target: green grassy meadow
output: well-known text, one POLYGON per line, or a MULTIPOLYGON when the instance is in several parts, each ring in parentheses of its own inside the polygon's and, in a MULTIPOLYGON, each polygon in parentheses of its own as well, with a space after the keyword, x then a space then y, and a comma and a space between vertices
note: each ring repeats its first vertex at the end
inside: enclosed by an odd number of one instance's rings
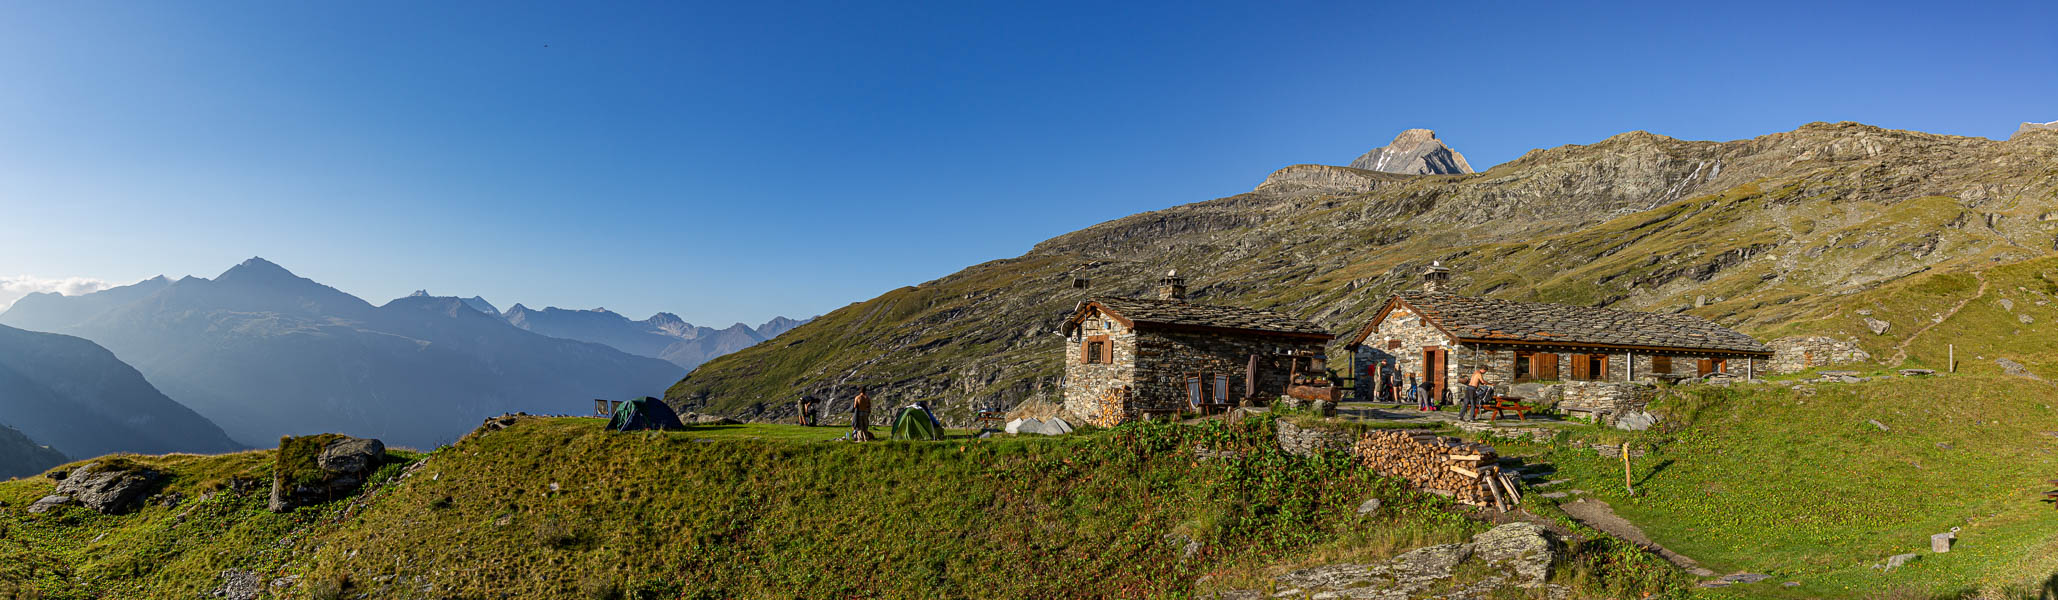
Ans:
POLYGON ((1771 385, 1686 388, 1664 396, 1652 406, 1669 419, 1654 431, 1636 433, 1591 429, 1567 437, 1613 442, 1626 441, 1651 451, 1632 463, 1637 495, 1627 495, 1621 461, 1567 444, 1498 443, 1505 453, 1553 464, 1571 482, 1552 489, 1588 489, 1659 543, 1722 574, 1744 571, 1773 575, 1764 582, 1704 594, 1716 597, 1840 598, 1884 597, 1953 598, 1972 596, 2033 599, 2058 577, 2058 510, 2038 501, 2048 479, 2058 479, 2058 404, 2050 384, 2015 377, 1965 376, 1879 380, 1858 384, 1808 384, 1792 390, 1771 385), (1960 527, 1958 544, 1951 553, 1930 554, 1929 535, 1960 527), (1918 552, 1922 558, 1890 573, 1871 568, 1891 555, 1918 552))

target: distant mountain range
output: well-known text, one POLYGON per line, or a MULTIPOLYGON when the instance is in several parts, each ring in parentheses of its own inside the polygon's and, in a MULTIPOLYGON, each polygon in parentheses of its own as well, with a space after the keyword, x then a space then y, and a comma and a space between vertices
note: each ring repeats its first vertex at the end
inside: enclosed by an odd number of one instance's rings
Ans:
MULTIPOLYGON (((484 300, 412 296, 375 307, 358 298, 307 279, 260 258, 252 258, 212 279, 188 277, 173 282, 162 277, 86 295, 31 294, 0 315, 0 324, 73 335, 99 342, 174 397, 245 442, 264 446, 280 435, 335 431, 382 438, 389 443, 427 448, 455 439, 484 417, 509 411, 540 413, 585 412, 591 398, 623 398, 657 393, 685 372, 677 365, 598 344, 536 334, 494 315, 484 300)), ((66 452, 85 457, 99 451, 46 439, 25 425, 1 419, 66 452)))
MULTIPOLYGON (((35 442, 26 444, 0 440, 0 447, 34 448, 47 443, 73 456, 88 457, 117 452, 153 453, 184 452, 214 453, 243 449, 215 424, 160 392, 137 370, 117 359, 113 353, 87 339, 0 326, 0 424, 35 442)), ((65 456, 52 451, 58 462, 65 456)))
POLYGON ((603 308, 588 310, 570 310, 551 307, 538 310, 516 304, 503 315, 506 320, 517 327, 548 336, 605 344, 632 354, 663 359, 689 371, 714 358, 752 346, 799 326, 808 321, 779 317, 756 327, 738 323, 722 329, 694 325, 671 313, 661 312, 645 320, 635 321, 603 308))

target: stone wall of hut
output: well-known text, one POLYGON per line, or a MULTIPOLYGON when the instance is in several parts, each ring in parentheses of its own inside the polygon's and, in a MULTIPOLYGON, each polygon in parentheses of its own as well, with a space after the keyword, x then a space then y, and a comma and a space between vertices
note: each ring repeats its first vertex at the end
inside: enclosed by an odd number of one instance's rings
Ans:
POLYGON ((1065 357, 1065 382, 1063 390, 1063 406, 1066 411, 1076 416, 1089 418, 1100 413, 1101 400, 1108 391, 1127 385, 1132 385, 1137 361, 1137 336, 1135 331, 1123 328, 1113 320, 1094 315, 1068 340, 1065 357), (1090 337, 1107 335, 1111 348, 1112 361, 1105 363, 1089 363, 1085 361, 1085 343, 1090 337))
POLYGON ((1185 378, 1197 373, 1204 375, 1205 393, 1212 399, 1216 375, 1225 375, 1230 389, 1225 396, 1233 403, 1244 398, 1246 373, 1251 355, 1259 356, 1258 396, 1268 399, 1283 394, 1288 384, 1292 364, 1285 352, 1320 352, 1324 346, 1319 342, 1288 337, 1245 334, 1145 330, 1136 334, 1137 359, 1135 365, 1132 410, 1177 410, 1189 407, 1185 378))

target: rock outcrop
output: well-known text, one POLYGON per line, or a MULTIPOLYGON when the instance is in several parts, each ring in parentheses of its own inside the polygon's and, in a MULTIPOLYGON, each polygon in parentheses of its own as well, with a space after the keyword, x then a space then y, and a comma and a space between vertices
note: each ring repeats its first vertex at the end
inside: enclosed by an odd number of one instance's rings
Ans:
POLYGON ((2012 140, 2034 131, 2058 131, 2058 121, 2042 123, 2023 122, 2016 133, 2010 139, 2012 140))
POLYGON ((1349 164, 1351 168, 1389 173, 1412 174, 1469 174, 1474 172, 1463 156, 1440 141, 1433 130, 1426 129, 1409 129, 1398 135, 1389 145, 1369 151, 1349 164))
MULTIPOLYGON (((1495 592, 1504 588, 1556 588, 1546 582, 1555 563, 1562 557, 1563 545, 1550 531, 1531 523, 1509 523, 1474 536, 1469 543, 1436 545, 1416 549, 1383 562, 1370 564, 1332 564, 1297 570, 1275 578, 1271 594, 1256 590, 1230 590, 1217 593, 1215 597, 1222 600, 1254 600, 1267 597, 1390 600, 1421 598, 1473 598, 1494 597, 1495 592), (1459 569, 1467 563, 1479 563, 1480 569, 1459 569)), ((1546 595, 1556 595, 1564 590, 1546 589, 1546 595)))
POLYGON ((353 493, 384 463, 385 447, 380 440, 358 438, 336 434, 323 435, 283 438, 275 463, 273 487, 268 507, 272 512, 281 512, 326 501, 353 493))
POLYGON ((29 513, 42 513, 64 505, 83 506, 104 514, 120 514, 130 511, 165 478, 161 472, 118 458, 85 463, 66 474, 51 494, 37 501, 28 508, 29 513))

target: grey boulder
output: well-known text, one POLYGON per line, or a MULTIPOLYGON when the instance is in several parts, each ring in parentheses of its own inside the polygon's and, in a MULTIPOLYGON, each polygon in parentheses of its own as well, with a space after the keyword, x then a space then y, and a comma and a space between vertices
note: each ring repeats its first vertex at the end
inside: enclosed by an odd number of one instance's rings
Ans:
MULTIPOLYGON (((273 488, 267 507, 274 512, 281 512, 326 501, 355 492, 384 461, 385 447, 380 440, 339 436, 323 444, 316 457, 314 473, 288 473, 290 457, 280 456, 275 462, 273 488)), ((282 441, 280 455, 284 454, 290 442, 282 441)))
POLYGON ((89 462, 69 472, 50 494, 28 507, 30 513, 43 513, 62 505, 80 505, 105 514, 119 514, 131 510, 164 479, 164 475, 152 469, 122 460, 89 462))

